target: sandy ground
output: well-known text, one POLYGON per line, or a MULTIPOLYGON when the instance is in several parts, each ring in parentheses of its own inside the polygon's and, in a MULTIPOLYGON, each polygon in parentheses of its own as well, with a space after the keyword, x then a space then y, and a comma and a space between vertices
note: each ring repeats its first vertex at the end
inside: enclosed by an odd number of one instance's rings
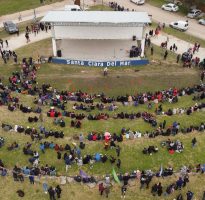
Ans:
MULTIPOLYGON (((165 24, 167 25, 173 21, 181 20, 185 20, 188 18, 178 15, 177 13, 173 13, 161 10, 161 9, 148 4, 142 5, 143 6, 138 6, 128 0, 117 0, 118 4, 122 5, 126 8, 133 9, 137 11, 144 11, 148 12, 148 14, 152 15, 152 19, 157 22, 167 23, 165 24)), ((50 5, 46 5, 38 8, 36 8, 36 15, 37 17, 41 17, 45 15, 49 10, 60 10, 64 8, 64 5, 69 4, 73 4, 73 0, 64 0, 64 1, 56 3, 50 5)), ((187 31, 187 33, 200 38, 205 39, 205 26, 199 25, 197 21, 193 19, 189 19, 189 28, 187 31)), ((5 20, 11 20, 15 22, 16 24, 18 21, 19 12, 14 14, 2 16, 0 18, 0 27, 2 27, 5 20)), ((33 19, 33 10, 34 9, 21 12, 23 22, 24 21, 25 21, 33 19)), ((92 0, 84 0, 84 6, 85 8, 89 6, 90 5, 94 5, 94 1, 92 0)), ((101 4, 102 0, 96 0, 96 4, 101 4)), ((111 0, 103 0, 104 3, 105 4, 109 4, 107 3, 111 0)))

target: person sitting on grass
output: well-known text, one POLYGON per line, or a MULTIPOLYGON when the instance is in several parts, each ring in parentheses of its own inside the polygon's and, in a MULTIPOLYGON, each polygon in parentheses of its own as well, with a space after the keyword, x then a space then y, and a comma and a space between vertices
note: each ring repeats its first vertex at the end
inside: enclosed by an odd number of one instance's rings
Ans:
POLYGON ((17 149, 19 146, 15 141, 14 143, 13 143, 7 148, 9 151, 17 149))

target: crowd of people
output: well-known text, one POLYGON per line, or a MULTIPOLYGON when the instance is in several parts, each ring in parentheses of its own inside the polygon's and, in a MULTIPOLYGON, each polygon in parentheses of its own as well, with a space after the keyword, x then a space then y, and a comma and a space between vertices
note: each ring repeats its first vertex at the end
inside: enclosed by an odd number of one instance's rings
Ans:
MULTIPOLYGON (((18 109, 24 113, 34 113, 38 116, 28 116, 28 123, 38 122, 42 122, 38 132, 36 128, 25 127, 18 125, 2 124, 3 131, 13 131, 19 133, 24 133, 30 135, 32 140, 39 142, 39 149, 41 153, 46 154, 48 149, 56 153, 56 159, 64 161, 66 173, 74 165, 80 167, 87 164, 91 170, 96 163, 103 163, 108 162, 114 167, 121 169, 121 149, 120 142, 129 139, 144 137, 152 138, 160 135, 165 136, 175 135, 180 132, 187 133, 197 130, 203 132, 205 129, 203 118, 198 126, 192 125, 186 128, 181 128, 180 122, 175 122, 166 127, 166 120, 162 123, 157 123, 156 118, 153 113, 145 112, 139 112, 135 113, 123 112, 115 113, 112 118, 117 119, 137 119, 141 117, 144 121, 150 123, 154 129, 153 131, 147 131, 143 133, 140 131, 133 131, 129 129, 123 128, 119 134, 115 133, 111 134, 107 132, 103 133, 92 132, 88 134, 85 141, 83 134, 79 135, 77 144, 68 145, 64 145, 42 140, 51 136, 58 138, 63 138, 65 134, 61 131, 56 131, 48 130, 42 125, 44 120, 37 115, 42 113, 42 107, 50 105, 50 109, 47 113, 47 117, 53 118, 53 124, 62 128, 66 127, 64 116, 71 117, 71 127, 81 128, 83 119, 94 120, 107 120, 111 118, 110 114, 103 112, 97 114, 90 113, 87 115, 82 112, 91 112, 96 109, 102 111, 117 112, 121 103, 124 107, 135 106, 135 107, 146 104, 148 109, 155 107, 155 114, 166 114, 170 116, 185 113, 188 115, 205 107, 204 103, 198 103, 186 109, 180 108, 169 109, 166 113, 162 108, 164 103, 174 104, 180 101, 180 97, 187 95, 195 95, 193 101, 204 98, 204 84, 183 88, 170 88, 166 90, 151 92, 139 93, 135 95, 129 95, 114 97, 110 97, 105 94, 90 94, 80 91, 73 92, 54 89, 49 84, 37 85, 37 72, 38 68, 31 56, 29 59, 23 58, 21 66, 21 72, 14 72, 9 78, 9 85, 4 85, 0 79, 0 105, 7 106, 9 111, 13 112, 18 109), (96 152, 93 154, 84 153, 88 141, 103 141, 104 149, 108 152, 115 151, 116 154, 109 155, 96 152), (17 92, 23 95, 29 94, 35 97, 34 104, 36 104, 35 108, 23 105, 17 97, 12 97, 12 92, 17 92), (75 112, 66 110, 66 105, 71 102, 75 102, 72 108, 75 112)), ((24 177, 28 176, 31 184, 33 184, 36 176, 42 175, 55 176, 57 171, 55 166, 41 165, 39 152, 33 149, 32 143, 27 142, 23 148, 23 154, 30 157, 28 160, 28 166, 20 167, 15 165, 12 171, 14 181, 24 181, 24 177)), ((124 183, 120 191, 124 199, 128 186, 128 181, 133 178, 138 179, 140 183, 140 188, 148 188, 153 176, 169 176, 174 173, 172 167, 168 168, 155 173, 150 170, 146 171, 141 171, 137 170, 125 175, 119 174, 117 178, 124 183)), ((153 185, 151 189, 151 194, 161 196, 163 193, 167 195, 186 186, 189 181, 188 175, 190 168, 187 167, 185 175, 181 176, 176 182, 170 185, 165 189, 160 182, 153 185)), ((164 144, 170 154, 183 152, 184 147, 182 142, 167 140, 164 144)), ((58 185, 56 188, 49 187, 47 190, 51 199, 60 198, 61 189, 58 185)), ((106 185, 100 184, 99 189, 101 196, 105 192, 107 198, 110 191, 108 177, 105 181, 106 185)), ((17 56, 15 52, 8 51, 2 51, 2 59, 4 56, 7 60, 11 57, 16 60, 13 62, 17 63, 17 56)), ((157 146, 150 146, 144 149, 142 153, 152 155, 150 154, 159 152, 157 146)), ((27 26, 27 40, 29 43, 29 32, 33 32, 37 35, 39 29, 43 30, 45 27, 38 26, 38 28, 34 27, 30 30, 27 26)), ((22 147, 16 142, 14 142, 7 147, 8 151, 15 151, 22 147)), ((0 171, 2 176, 6 176, 7 170, 2 160, 0 160, 0 171)), ((117 10, 125 10, 116 3, 110 3, 111 7, 117 10)), ((195 170, 198 173, 203 171, 203 165, 198 164, 195 170)), ((88 181, 81 177, 77 176, 75 181, 88 181)), ((186 195, 191 199, 194 194, 189 190, 186 195)), ((0 147, 5 145, 4 138, 0 138, 0 147)), ((174 43, 170 50, 177 51, 177 47, 174 43)), ((200 46, 198 43, 192 53, 199 50, 200 46)), ((196 146, 196 138, 192 140, 192 147, 196 146)), ((166 51, 164 57, 165 60, 169 52, 166 51)), ((149 37, 146 42, 149 43, 149 37)), ((177 199, 181 199, 180 195, 177 199)))

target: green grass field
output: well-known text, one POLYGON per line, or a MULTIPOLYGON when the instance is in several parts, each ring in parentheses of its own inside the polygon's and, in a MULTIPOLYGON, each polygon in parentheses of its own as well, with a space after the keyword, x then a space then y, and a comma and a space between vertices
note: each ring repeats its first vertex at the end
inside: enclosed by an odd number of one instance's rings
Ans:
MULTIPOLYGON (((170 54, 166 62, 162 61, 163 51, 158 47, 154 46, 154 55, 150 56, 150 48, 145 51, 152 64, 140 67, 110 68, 108 77, 103 77, 102 69, 94 67, 88 68, 84 67, 60 65, 48 64, 42 64, 38 72, 38 81, 39 85, 43 83, 50 83, 53 87, 70 90, 76 90, 81 89, 90 93, 99 93, 103 91, 110 96, 115 96, 130 93, 134 94, 139 92, 148 91, 154 91, 171 87, 184 87, 199 83, 199 71, 196 69, 184 69, 181 65, 175 64, 176 54, 170 54)), ((168 138, 160 137, 153 139, 142 138, 134 141, 125 141, 120 144, 122 151, 121 155, 122 165, 121 170, 115 170, 118 172, 125 172, 140 169, 149 169, 158 170, 161 164, 165 167, 171 164, 177 171, 183 164, 194 166, 198 163, 205 163, 204 153, 205 149, 205 138, 204 134, 193 133, 185 135, 180 134, 172 139, 180 139, 185 146, 184 152, 180 154, 169 155, 166 149, 161 147, 160 143, 168 138), (151 156, 142 155, 142 149, 150 145, 155 145, 159 147, 159 153, 151 156), (198 144, 194 151, 191 146, 191 140, 193 137, 197 137, 198 144)), ((136 120, 120 120, 110 119, 106 121, 93 121, 83 120, 83 125, 81 130, 69 128, 70 118, 65 118, 66 126, 64 129, 54 125, 52 119, 45 117, 50 106, 44 106, 43 111, 45 120, 44 125, 47 129, 59 130, 63 130, 65 134, 65 139, 55 139, 56 143, 64 145, 67 143, 77 142, 72 137, 82 132, 85 136, 91 131, 103 132, 107 130, 114 132, 119 133, 122 127, 138 130, 142 132, 154 130, 151 126, 140 119, 136 120)), ((22 148, 27 141, 31 142, 30 137, 20 134, 4 132, 0 129, 0 136, 4 137, 6 141, 5 145, 0 151, 0 157, 5 163, 7 168, 11 168, 16 164, 20 166, 24 166, 28 165, 28 156, 23 155, 22 148), (8 152, 7 147, 15 141, 20 145, 19 149, 12 152, 8 152)), ((12 182, 11 178, 6 178, 7 186, 1 191, 5 193, 5 200, 17 197, 16 196, 15 190, 23 188, 26 193, 25 199, 46 199, 49 197, 42 193, 42 185, 38 183, 32 187, 25 183, 21 184, 12 182), (6 192, 10 186, 14 187, 11 193, 6 192), (26 194, 31 192, 31 197, 26 194)), ((51 41, 48 39, 27 46, 18 50, 19 59, 32 55, 35 59, 38 55, 50 56, 51 52, 51 41)), ((12 125, 19 124, 25 127, 29 125, 38 128, 40 123, 30 125, 27 121, 27 117, 35 114, 23 114, 19 111, 9 112, 6 107, 0 107, 1 114, 0 123, 7 123, 12 125)), ((168 126, 175 121, 180 122, 182 128, 191 125, 197 125, 204 120, 205 112, 195 112, 191 116, 183 115, 177 115, 172 117, 156 116, 157 121, 162 122, 165 118, 168 126)), ((82 195, 89 199, 95 199, 97 196, 97 188, 90 190, 86 186, 74 185, 67 185, 63 187, 63 200, 69 193, 72 199, 79 199, 82 195), (79 188, 84 192, 78 193, 79 188)), ((56 166, 58 175, 66 174, 63 160, 57 160, 57 156, 55 150, 46 150, 45 154, 40 153, 41 165, 47 164, 56 166)), ((87 165, 81 168, 89 174, 101 176, 107 173, 111 173, 112 165, 108 162, 104 164, 97 162, 91 170, 87 165)), ((83 155, 88 153, 92 154, 101 153, 115 156, 115 150, 104 151, 102 142, 90 142, 86 141, 86 148, 82 152, 83 155)), ((127 198, 132 199, 138 196, 138 199, 153 199, 149 190, 139 191, 139 182, 135 186, 129 188, 127 198)), ((13 65, 11 61, 8 65, 1 64, 0 72, 3 82, 7 82, 8 78, 13 71, 19 71, 21 66, 13 65)), ((176 107, 188 107, 193 105, 192 96, 186 96, 179 99, 178 104, 171 104, 167 103, 163 104, 163 110, 176 107)), ((146 105, 135 107, 131 106, 125 107, 118 103, 119 108, 116 112, 105 111, 111 116, 122 111, 130 113, 148 110, 146 105)), ((197 181, 203 182, 202 177, 191 176, 191 182, 187 188, 183 190, 184 194, 190 186, 198 198, 202 196, 203 187, 199 188, 193 184, 197 181)), ((23 104, 33 107, 33 103, 34 97, 17 94, 12 94, 18 96, 23 104)), ((116 184, 112 189, 110 199, 121 196, 119 188, 116 184)), ((79 168, 75 165, 69 171, 68 175, 74 175, 78 173, 79 168)), ((168 180, 161 180, 166 188, 169 182, 178 179, 175 176, 168 180)), ((39 143, 33 143, 32 149, 39 151, 39 143)), ((73 101, 67 105, 66 110, 72 110, 73 101)), ((49 137, 46 141, 54 141, 54 138, 49 137)), ((171 199, 179 192, 175 192, 174 195, 167 198, 171 199)), ((148 111, 154 114, 154 108, 148 111)), ((92 111, 93 115, 99 111, 92 111)), ((154 180, 151 184, 155 182, 160 180, 154 180)), ((51 184, 56 184, 55 180, 51 184)))
MULTIPOLYGON (((150 65, 135 67, 131 67, 109 68, 107 77, 103 77, 103 70, 96 67, 86 67, 62 65, 50 64, 46 63, 41 65, 38 71, 37 76, 38 85, 45 83, 50 83, 54 89, 75 91, 80 89, 92 94, 97 94, 103 92, 111 97, 120 95, 135 94, 141 92, 162 90, 172 87, 180 88, 194 85, 200 83, 199 79, 200 71, 195 68, 188 69, 182 67, 182 64, 176 64, 176 55, 170 52, 166 61, 163 60, 164 50, 154 45, 154 55, 150 56, 150 49, 146 49, 146 55, 150 61, 150 65)), ((167 149, 161 146, 161 142, 168 139, 168 137, 157 137, 152 139, 144 138, 133 140, 126 140, 119 144, 122 150, 120 157, 122 162, 120 171, 116 168, 117 173, 123 173, 135 170, 151 169, 155 171, 159 170, 161 164, 164 168, 171 165, 177 172, 182 165, 195 167, 199 163, 205 164, 205 137, 204 133, 193 132, 188 134, 179 134, 176 136, 169 136, 170 139, 182 141, 185 147, 184 152, 180 154, 176 153, 173 156, 168 153, 167 149), (142 154, 143 148, 152 145, 158 146, 159 152, 150 156, 142 154), (191 148, 191 141, 194 136, 198 142, 196 148, 191 148)), ((130 120, 126 119, 111 119, 115 114, 122 112, 133 113, 147 111, 155 115, 157 122, 159 123, 166 119, 168 127, 175 121, 180 123, 181 128, 187 127, 191 125, 198 125, 205 120, 205 111, 194 112, 189 116, 185 114, 172 116, 172 117, 154 114, 155 108, 148 110, 147 105, 141 105, 137 107, 131 106, 124 106, 117 102, 118 110, 114 111, 102 110, 110 115, 110 119, 106 120, 90 121, 86 119, 82 120, 82 129, 71 128, 70 123, 71 119, 65 117, 66 127, 62 128, 53 124, 53 119, 45 116, 50 106, 42 106, 44 120, 43 124, 47 129, 58 130, 62 130, 65 135, 64 139, 56 139, 52 137, 42 140, 64 145, 75 142, 78 143, 73 137, 82 133, 86 136, 90 132, 94 131, 101 133, 108 131, 119 134, 122 127, 136 131, 137 130, 142 132, 151 131, 155 129, 141 119, 130 120)), ((46 150, 45 154, 41 153, 39 149, 39 142, 33 142, 29 136, 12 132, 5 132, 0 128, 0 136, 5 138, 5 144, 0 150, 0 159, 2 159, 7 169, 12 169, 14 165, 23 166, 30 166, 28 160, 30 157, 23 154, 22 150, 26 142, 32 142, 32 148, 30 149, 39 151, 40 155, 40 165, 54 165, 57 170, 57 175, 74 175, 78 174, 80 168, 74 164, 67 174, 65 171, 65 165, 63 160, 58 160, 55 150, 46 150), (7 147, 15 141, 20 145, 19 149, 12 151, 8 151, 7 147)), ((150 189, 139 190, 139 180, 134 181, 134 186, 128 188, 126 199, 149 200, 173 200, 180 193, 184 194, 189 190, 193 191, 196 199, 202 199, 202 194, 205 189, 204 175, 199 174, 190 175, 190 183, 180 191, 176 191, 170 196, 155 197, 151 195, 150 189)), ((17 183, 13 181, 11 177, 0 177, 0 191, 2 200, 20 199, 15 192, 21 188, 25 193, 25 200, 38 199, 40 200, 49 199, 49 196, 43 193, 42 183, 46 180, 43 178, 31 186, 27 179, 22 183, 17 183)), ((98 187, 91 189, 84 185, 74 183, 62 186, 62 199, 78 200, 82 198, 90 200, 99 199, 98 187)), ((24 114, 18 110, 12 112, 8 111, 7 106, 0 106, 0 124, 5 123, 13 125, 18 124, 18 125, 34 127, 38 129, 41 124, 40 122, 30 124, 27 120, 29 116, 35 116, 35 114, 24 114)), ((17 54, 20 62, 22 58, 32 56, 35 60, 39 54, 46 57, 52 55, 51 39, 46 39, 17 50, 17 54)), ((97 176, 102 178, 106 174, 111 174, 113 165, 109 161, 104 164, 96 162, 91 170, 86 164, 81 168, 90 175, 97 176)), ((104 150, 103 142, 90 142, 86 140, 86 148, 81 151, 82 155, 99 153, 116 156, 115 149, 104 150)), ((176 104, 163 103, 163 110, 166 111, 170 108, 186 108, 192 106, 196 103, 200 103, 205 101, 192 101, 193 95, 181 97, 176 104)), ((11 60, 6 66, 0 59, 0 77, 5 84, 8 84, 8 79, 12 72, 21 70, 20 65, 14 65, 11 60)), ((163 186, 163 191, 170 184, 175 182, 178 178, 177 173, 171 177, 167 178, 154 178, 150 186, 160 181, 163 186)), ((24 105, 33 107, 35 106, 33 102, 35 97, 16 93, 11 94, 20 98, 20 102, 24 105)), ((120 186, 115 183, 111 190, 109 200, 120 199, 120 186)), ((50 185, 56 186, 60 180, 47 178, 46 182, 50 185)), ((65 109, 72 112, 72 107, 75 102, 68 102, 65 109)), ((74 111, 77 113, 89 114, 86 111, 74 111)), ((96 114, 101 111, 93 110, 90 114, 96 114)), ((101 9, 100 5, 99 7, 94 9, 101 9)), ((103 195, 102 199, 107 199, 103 195)))
POLYGON ((23 11, 26 10, 33 9, 41 6, 47 4, 55 3, 62 0, 47 0, 43 1, 46 3, 42 4, 41 5, 40 0, 0 0, 0 16, 7 15, 5 14, 10 14, 23 11))

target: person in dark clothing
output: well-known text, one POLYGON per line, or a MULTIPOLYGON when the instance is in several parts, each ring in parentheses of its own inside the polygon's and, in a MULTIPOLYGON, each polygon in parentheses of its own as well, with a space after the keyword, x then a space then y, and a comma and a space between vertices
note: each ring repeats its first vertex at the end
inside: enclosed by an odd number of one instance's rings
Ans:
POLYGON ((202 200, 205 200, 205 190, 203 194, 202 200))
POLYGON ((117 161, 117 164, 116 164, 119 169, 120 169, 121 164, 121 160, 119 158, 117 161))
POLYGON ((164 55, 164 59, 165 61, 168 55, 168 51, 166 50, 164 55))
POLYGON ((205 74, 205 71, 202 71, 201 74, 201 81, 203 82, 205 74))
POLYGON ((56 200, 55 197, 55 191, 51 186, 48 190, 49 195, 50 199, 51 200, 56 200))
POLYGON ((151 55, 153 55, 154 51, 153 45, 151 48, 151 55))
POLYGON ((124 184, 121 189, 121 198, 125 198, 125 194, 127 190, 127 188, 124 184))
POLYGON ((192 200, 194 195, 194 193, 190 191, 189 190, 186 194, 187 196, 187 200, 192 200))
POLYGON ((62 189, 61 189, 59 185, 57 185, 55 189, 56 195, 57 193, 57 198, 60 198, 61 196, 62 189))
POLYGON ((157 192, 158 196, 161 196, 163 192, 163 189, 160 182, 159 183, 157 186, 157 192))
POLYGON ((196 145, 197 141, 195 137, 192 139, 192 147, 194 148, 196 145))
POLYGON ((177 63, 179 63, 180 57, 181 57, 179 53, 177 56, 177 63))
POLYGON ((120 156, 120 152, 121 150, 119 145, 117 145, 116 147, 116 151, 118 158, 120 156))
POLYGON ((162 128, 164 129, 166 125, 166 120, 164 120, 163 123, 162 128))
POLYGON ((34 176, 32 175, 30 175, 29 178, 31 184, 34 184, 34 176))
POLYGON ((154 184, 152 187, 151 192, 154 197, 157 193, 157 191, 158 187, 157 184, 154 184))
POLYGON ((6 45, 8 48, 8 42, 9 41, 5 40, 6 45))
POLYGON ((57 159, 60 160, 61 158, 61 154, 58 150, 57 155, 57 159))

